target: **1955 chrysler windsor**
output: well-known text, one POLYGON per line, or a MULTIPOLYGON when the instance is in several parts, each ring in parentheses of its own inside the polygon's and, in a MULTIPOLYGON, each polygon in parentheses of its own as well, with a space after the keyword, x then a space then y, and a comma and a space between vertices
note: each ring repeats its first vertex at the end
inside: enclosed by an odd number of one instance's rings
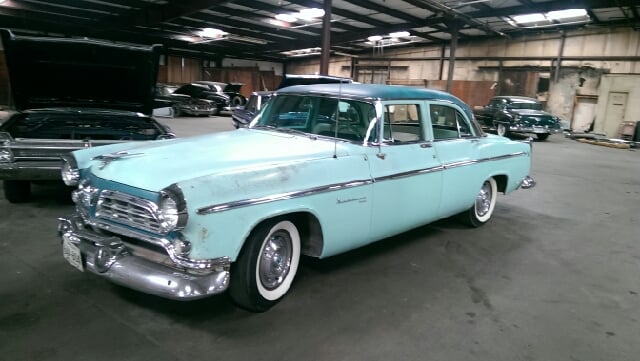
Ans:
POLYGON ((266 311, 287 293, 296 274, 301 254, 321 258, 335 255, 457 213, 471 226, 481 226, 491 218, 498 192, 508 193, 517 189, 534 187, 535 182, 529 176, 532 144, 483 133, 467 105, 448 93, 410 87, 357 84, 298 85, 279 90, 248 127, 228 132, 141 144, 116 144, 76 151, 64 161, 62 175, 67 185, 79 185, 73 196, 77 212, 58 221, 64 257, 79 270, 98 274, 126 287, 172 299, 189 300, 229 291, 234 302, 252 311, 266 311))

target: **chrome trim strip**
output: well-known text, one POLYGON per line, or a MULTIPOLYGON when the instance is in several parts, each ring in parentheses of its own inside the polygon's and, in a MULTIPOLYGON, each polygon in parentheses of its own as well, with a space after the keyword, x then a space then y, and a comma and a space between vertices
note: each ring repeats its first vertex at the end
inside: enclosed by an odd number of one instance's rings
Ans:
POLYGON ((216 213, 247 206, 267 203, 275 201, 284 200, 321 193, 339 190, 371 184, 377 182, 409 177, 416 175, 426 174, 441 171, 448 169, 470 165, 478 163, 493 161, 526 155, 526 152, 517 152, 509 154, 477 160, 473 160, 454 162, 448 164, 399 173, 389 175, 369 180, 362 180, 317 187, 305 190, 295 191, 252 199, 247 199, 203 207, 196 210, 196 214, 203 215, 216 213))
POLYGON ((418 170, 411 171, 393 174, 381 177, 375 178, 374 181, 379 182, 388 180, 404 178, 409 177, 416 175, 425 174, 442 171, 446 168, 443 166, 436 166, 434 167, 426 168, 418 170))
POLYGON ((338 183, 329 185, 316 187, 305 190, 288 192, 259 198, 249 199, 225 203, 203 207, 196 210, 196 214, 203 215, 220 212, 247 206, 267 203, 275 201, 284 200, 305 196, 357 187, 367 185, 373 183, 373 180, 367 179, 369 180, 360 180, 342 183, 338 183))

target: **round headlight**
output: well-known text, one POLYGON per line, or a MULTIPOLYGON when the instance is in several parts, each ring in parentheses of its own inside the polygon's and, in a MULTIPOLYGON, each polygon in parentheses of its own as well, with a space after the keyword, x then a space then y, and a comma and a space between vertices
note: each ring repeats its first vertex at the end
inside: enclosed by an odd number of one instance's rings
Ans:
POLYGON ((179 218, 179 214, 178 205, 175 199, 173 199, 170 195, 166 194, 162 194, 159 203, 159 212, 158 216, 161 223, 162 228, 167 231, 172 230, 178 225, 179 218))
POLYGON ((66 185, 71 186, 77 186, 79 178, 79 172, 78 168, 74 165, 72 160, 67 158, 63 158, 63 162, 61 172, 62 179, 66 185))
POLYGON ((163 232, 166 233, 176 230, 180 230, 184 228, 188 219, 187 205, 182 192, 178 186, 174 184, 161 191, 157 203, 157 219, 163 232))

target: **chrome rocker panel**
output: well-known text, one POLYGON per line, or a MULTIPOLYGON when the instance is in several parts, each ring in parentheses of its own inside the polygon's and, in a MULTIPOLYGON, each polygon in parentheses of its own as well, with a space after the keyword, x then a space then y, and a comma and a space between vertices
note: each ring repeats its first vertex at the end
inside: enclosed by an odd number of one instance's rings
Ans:
MULTIPOLYGON (((229 287, 229 259, 222 259, 215 263, 220 265, 207 274, 196 274, 162 265, 132 254, 120 238, 113 236, 109 237, 79 228, 80 218, 74 215, 67 218, 59 218, 58 233, 62 241, 69 241, 80 249, 85 270, 108 279, 112 282, 138 291, 166 298, 177 300, 193 300, 224 292, 229 287)), ((199 269, 194 271, 203 271, 199 269)))

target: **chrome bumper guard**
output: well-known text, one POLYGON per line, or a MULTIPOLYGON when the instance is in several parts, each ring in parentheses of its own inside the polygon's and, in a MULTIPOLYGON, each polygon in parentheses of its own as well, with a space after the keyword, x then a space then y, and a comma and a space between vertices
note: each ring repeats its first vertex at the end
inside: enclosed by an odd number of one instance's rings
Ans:
POLYGON ((78 225, 82 223, 80 218, 74 215, 67 218, 58 218, 58 233, 63 242, 70 242, 80 250, 83 265, 85 270, 108 279, 114 283, 149 294, 176 300, 188 300, 197 299, 220 293, 226 290, 229 284, 229 259, 222 259, 219 267, 213 269, 211 273, 203 274, 194 274, 181 270, 168 267, 131 254, 122 240, 115 236, 107 237, 88 230, 81 229, 78 225))
POLYGON ((510 125, 509 131, 516 132, 529 133, 540 134, 538 133, 547 134, 545 133, 552 134, 557 134, 562 132, 562 129, 549 128, 540 126, 528 126, 514 125, 510 125))
POLYGON ((524 189, 528 189, 533 188, 536 184, 535 180, 531 177, 530 176, 526 176, 521 182, 519 188, 524 189))

